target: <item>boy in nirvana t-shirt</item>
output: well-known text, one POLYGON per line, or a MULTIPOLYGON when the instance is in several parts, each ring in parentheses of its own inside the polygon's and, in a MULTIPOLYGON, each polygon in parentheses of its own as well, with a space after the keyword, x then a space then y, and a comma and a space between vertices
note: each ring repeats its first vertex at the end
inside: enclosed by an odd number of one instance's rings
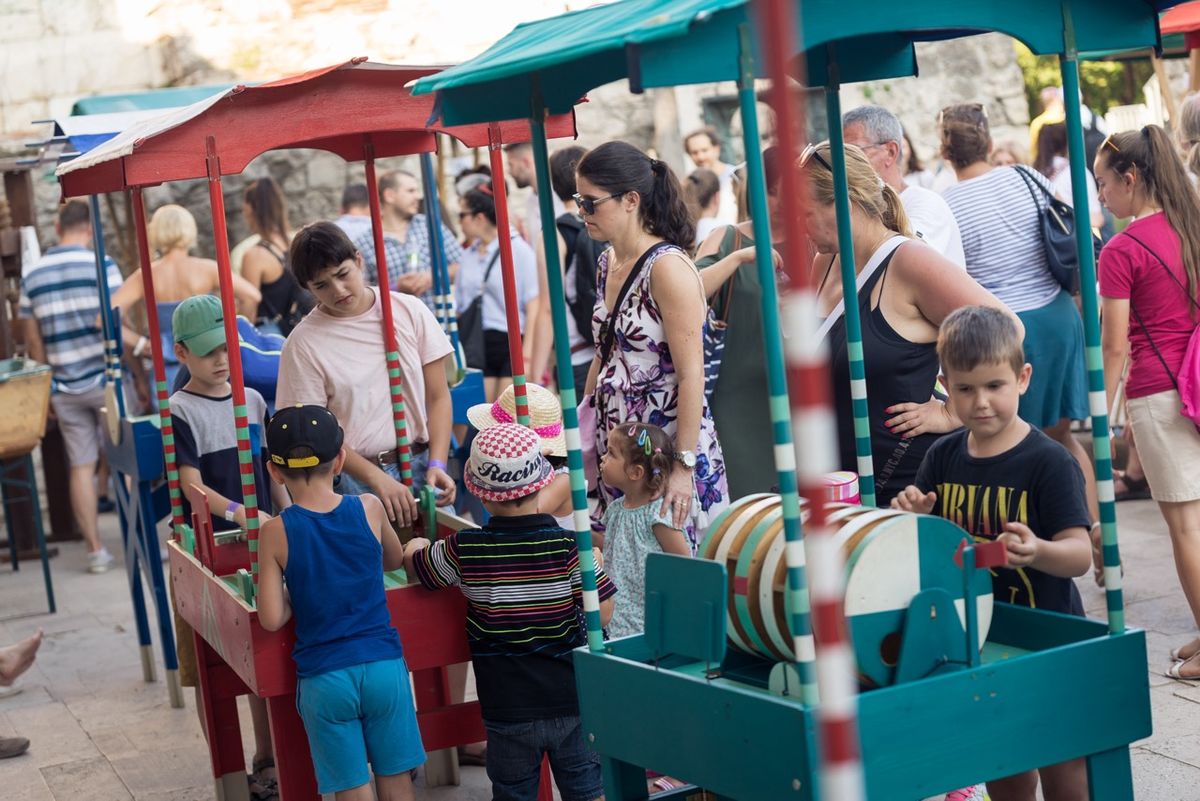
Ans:
MULTIPOLYGON (((1021 336, 1010 315, 997 309, 977 306, 959 309, 946 318, 939 331, 938 352, 951 407, 965 428, 940 439, 927 451, 914 484, 909 486, 892 501, 893 508, 942 516, 963 528, 976 539, 1005 542, 1009 566, 993 570, 993 589, 997 601, 1082 616, 1082 602, 1071 578, 1085 574, 1091 565, 1090 522, 1082 474, 1076 461, 1062 446, 1017 416, 1018 400, 1028 386, 1032 369, 1025 361, 1021 336)), ((1032 798, 1040 773, 1046 799, 1087 797, 1086 761, 1079 759, 987 782, 992 799, 1032 798)))

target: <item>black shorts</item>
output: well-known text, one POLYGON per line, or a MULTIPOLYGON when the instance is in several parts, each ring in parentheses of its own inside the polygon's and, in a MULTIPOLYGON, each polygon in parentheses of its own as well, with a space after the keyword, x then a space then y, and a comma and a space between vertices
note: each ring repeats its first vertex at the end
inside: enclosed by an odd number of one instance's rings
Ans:
POLYGON ((485 377, 499 377, 504 378, 511 377, 512 367, 509 349, 509 334, 505 331, 484 330, 484 362, 482 369, 485 377))

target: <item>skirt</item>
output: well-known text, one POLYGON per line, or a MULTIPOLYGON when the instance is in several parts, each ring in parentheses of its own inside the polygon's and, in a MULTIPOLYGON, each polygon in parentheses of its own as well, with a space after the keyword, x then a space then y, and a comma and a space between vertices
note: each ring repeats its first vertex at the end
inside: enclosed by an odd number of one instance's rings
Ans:
POLYGON ((1200 434, 1191 420, 1182 416, 1180 395, 1175 389, 1146 396, 1128 399, 1126 405, 1133 429, 1137 449, 1153 499, 1159 502, 1184 502, 1200 499, 1200 434))
POLYGON ((1024 348, 1026 361, 1033 367, 1029 388, 1020 400, 1019 416, 1039 429, 1053 426, 1063 419, 1082 420, 1089 416, 1083 322, 1071 296, 1063 290, 1047 306, 1017 313, 1025 328, 1024 348))

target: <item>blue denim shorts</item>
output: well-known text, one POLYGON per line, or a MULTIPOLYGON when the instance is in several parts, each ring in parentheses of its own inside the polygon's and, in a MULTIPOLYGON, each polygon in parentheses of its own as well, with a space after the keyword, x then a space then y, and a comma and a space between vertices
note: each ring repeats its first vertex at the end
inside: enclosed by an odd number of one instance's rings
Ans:
MULTIPOLYGON (((364 484, 356 479, 348 473, 342 472, 336 477, 334 488, 336 492, 342 495, 357 495, 368 494, 372 491, 364 484)), ((427 449, 411 459, 412 467, 414 495, 424 486, 428 463, 429 453, 427 449)), ((381 468, 386 474, 398 481, 402 480, 399 463, 386 464, 381 468)))
POLYGON ((493 785, 493 801, 537 801, 542 755, 548 756, 555 783, 563 801, 593 801, 604 793, 598 755, 587 746, 583 736, 580 717, 572 716, 522 722, 484 721, 487 733, 487 774, 493 785))
POLYGON ((299 679, 297 690, 297 707, 307 734, 320 793, 325 794, 348 790, 370 782, 368 762, 376 775, 389 776, 403 773, 424 763, 426 759, 415 715, 407 668, 403 658, 361 664, 299 679))

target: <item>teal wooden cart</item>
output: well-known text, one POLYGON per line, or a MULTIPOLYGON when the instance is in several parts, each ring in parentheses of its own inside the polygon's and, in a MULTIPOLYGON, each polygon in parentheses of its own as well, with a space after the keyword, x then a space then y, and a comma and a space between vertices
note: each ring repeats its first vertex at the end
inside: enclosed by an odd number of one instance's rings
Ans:
MULTIPOLYGON (((818 502, 801 543, 798 483, 812 501, 832 433, 811 426, 828 390, 821 349, 790 345, 791 415, 779 307, 772 269, 753 80, 767 73, 780 88, 789 74, 826 89, 845 292, 855 294, 838 88, 842 83, 916 74, 915 42, 998 30, 1023 41, 1033 52, 1061 57, 1075 207, 1086 208, 1084 147, 1078 104, 1078 53, 1158 46, 1157 13, 1177 3, 1116 0, 1033 0, 887 3, 882 0, 626 0, 520 26, 472 61, 417 82, 414 94, 437 92, 437 109, 445 125, 530 116, 540 186, 549 185, 544 114, 564 110, 594 86, 625 78, 631 90, 737 79, 763 299, 764 331, 787 555, 787 612, 794 659, 777 663, 726 648, 725 605, 730 578, 722 563, 653 556, 647 566, 647 631, 642 635, 603 643, 594 608, 589 611, 589 648, 575 654, 584 728, 603 762, 608 799, 646 799, 645 767, 682 777, 729 799, 915 799, 1072 758, 1087 757, 1092 800, 1134 798, 1128 744, 1151 733, 1144 633, 1125 628, 1099 333, 1094 257, 1086 228, 1078 232, 1090 396, 1101 513, 1108 624, 997 603, 982 652, 954 665, 949 642, 973 639, 971 618, 917 614, 919 594, 908 611, 898 650, 940 668, 854 696, 852 663, 841 658, 840 611, 828 606, 842 569, 818 502), (809 612, 819 622, 815 649, 809 612)), ((800 193, 785 171, 783 199, 793 249, 784 258, 793 279, 782 308, 789 343, 813 342, 812 295, 803 261, 800 193)), ((561 275, 548 271, 576 510, 585 509, 574 390, 569 367, 561 275)), ((864 503, 872 503, 865 387, 857 380, 854 401, 864 503)), ((794 100, 784 89, 774 93, 783 152, 796 151, 794 100)), ((863 378, 860 328, 854 304, 846 306, 852 380, 863 378)), ((581 525, 577 538, 589 589, 591 534, 581 525)), ((542 193, 543 230, 553 232, 550 198, 542 193)), ((965 549, 964 587, 971 583, 974 552, 965 549)), ((545 238, 548 264, 558 263, 553 233, 545 238)), ((935 521, 921 517, 916 526, 933 532, 935 521)), ((974 607, 969 588, 957 597, 974 607)))

